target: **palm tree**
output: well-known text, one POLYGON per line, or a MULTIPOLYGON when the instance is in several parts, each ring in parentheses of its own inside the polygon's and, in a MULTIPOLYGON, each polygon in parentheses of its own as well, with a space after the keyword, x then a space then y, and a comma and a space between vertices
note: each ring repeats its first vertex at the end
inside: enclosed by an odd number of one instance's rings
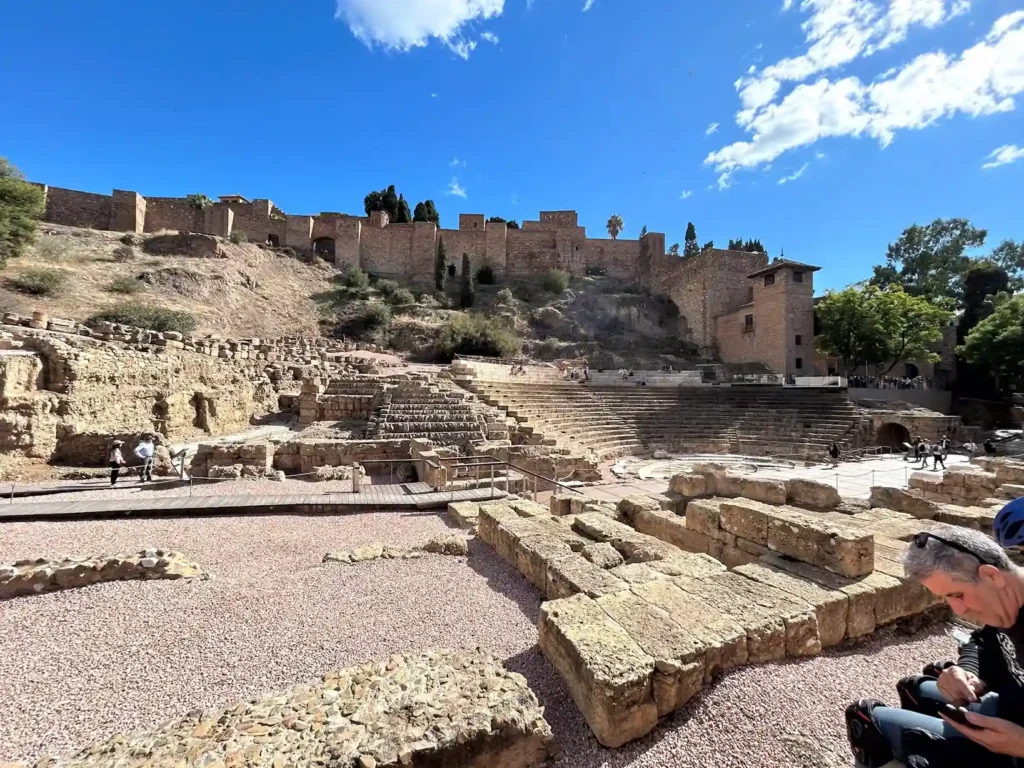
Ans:
POLYGON ((607 223, 607 230, 612 239, 617 239, 619 233, 623 230, 624 226, 622 218, 618 214, 613 214, 609 219, 607 223))

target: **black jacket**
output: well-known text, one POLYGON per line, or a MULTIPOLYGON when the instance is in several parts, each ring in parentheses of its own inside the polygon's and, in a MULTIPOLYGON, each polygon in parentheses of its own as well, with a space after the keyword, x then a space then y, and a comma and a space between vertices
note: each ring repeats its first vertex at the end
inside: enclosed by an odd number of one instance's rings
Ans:
POLYGON ((988 691, 999 694, 998 716, 1024 727, 1024 671, 1021 654, 1024 649, 1024 609, 1021 609, 1014 625, 1006 630, 985 626, 972 633, 970 641, 961 647, 957 665, 974 674, 985 683, 988 691))

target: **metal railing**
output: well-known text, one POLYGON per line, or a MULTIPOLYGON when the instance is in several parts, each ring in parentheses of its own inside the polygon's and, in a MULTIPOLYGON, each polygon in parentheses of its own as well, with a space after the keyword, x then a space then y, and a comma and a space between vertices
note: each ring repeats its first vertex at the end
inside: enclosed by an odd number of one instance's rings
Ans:
MULTIPOLYGON (((485 481, 491 492, 491 498, 494 498, 494 493, 497 485, 496 481, 504 480, 506 491, 511 492, 510 486, 513 480, 512 472, 521 474, 527 483, 526 492, 530 493, 529 480, 533 479, 532 497, 535 502, 541 491, 561 489, 574 493, 585 495, 581 490, 566 484, 563 480, 548 477, 506 461, 486 456, 478 457, 440 457, 437 464, 429 462, 435 469, 439 469, 447 464, 449 469, 456 469, 468 467, 475 468, 475 480, 478 488, 485 481), (495 475, 495 470, 505 468, 504 478, 495 475), (481 468, 487 468, 487 474, 481 475, 481 468), (541 483, 546 487, 540 488, 541 483)), ((453 501, 455 492, 453 472, 449 472, 446 476, 443 484, 436 488, 442 493, 446 488, 451 490, 453 501)))

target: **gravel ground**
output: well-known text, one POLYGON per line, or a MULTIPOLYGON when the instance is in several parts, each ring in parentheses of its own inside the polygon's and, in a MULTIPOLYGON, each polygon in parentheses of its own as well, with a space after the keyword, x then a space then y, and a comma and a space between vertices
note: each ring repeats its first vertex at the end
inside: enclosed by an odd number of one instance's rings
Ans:
POLYGON ((154 725, 194 708, 267 693, 316 677, 328 669, 396 652, 431 647, 485 647, 525 676, 544 704, 564 755, 561 764, 575 768, 615 768, 621 766, 782 768, 791 765, 850 768, 841 713, 849 700, 866 694, 895 702, 894 680, 953 652, 953 642, 939 631, 911 638, 895 636, 815 659, 750 668, 730 675, 645 739, 615 752, 603 750, 591 736, 556 672, 535 649, 539 594, 481 543, 473 541, 469 559, 431 556, 419 560, 377 561, 352 567, 319 563, 324 552, 380 541, 413 547, 449 529, 439 517, 423 513, 317 517, 233 518, 6 524, 0 528, 0 563, 24 557, 104 553, 153 546, 180 549, 215 576, 208 582, 125 582, 0 602, 0 724, 0 763, 84 744, 116 731, 154 725))

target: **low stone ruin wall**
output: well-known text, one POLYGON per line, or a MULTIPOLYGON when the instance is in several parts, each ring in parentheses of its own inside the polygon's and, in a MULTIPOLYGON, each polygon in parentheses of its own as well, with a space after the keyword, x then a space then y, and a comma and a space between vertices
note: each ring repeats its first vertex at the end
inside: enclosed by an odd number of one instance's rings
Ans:
POLYGON ((85 586, 111 581, 199 578, 204 575, 197 565, 178 552, 150 549, 138 553, 73 559, 55 560, 42 559, 17 561, 11 565, 0 565, 0 599, 5 599, 85 586))
POLYGON ((275 446, 267 442, 254 442, 256 443, 200 444, 191 464, 190 473, 193 478, 214 478, 216 468, 233 467, 241 467, 240 475, 246 474, 245 469, 254 476, 264 476, 271 473, 275 451, 275 446))
MULTIPOLYGON (((122 453, 128 466, 139 466, 144 462, 133 453, 141 440, 143 433, 137 432, 111 433, 88 432, 64 434, 59 431, 53 460, 64 464, 91 467, 107 465, 109 451, 114 440, 123 440, 122 453)), ((157 433, 145 433, 155 435, 154 474, 164 476, 171 475, 174 471, 169 451, 162 436, 157 433)))
POLYGON ((314 472, 318 467, 350 465, 375 460, 396 460, 394 464, 367 464, 363 467, 368 475, 388 475, 393 471, 395 477, 414 476, 413 462, 410 453, 410 440, 365 440, 359 441, 298 439, 278 446, 274 454, 273 467, 289 474, 299 473, 305 474, 314 472))
POLYGON ((1002 483, 994 472, 987 472, 975 467, 954 467, 942 473, 914 472, 909 479, 909 486, 922 498, 933 501, 968 506, 994 497, 1002 483))
POLYGON ((538 768, 555 753, 553 735, 537 699, 521 675, 507 671, 492 657, 482 652, 426 651, 330 672, 317 684, 303 684, 275 696, 236 703, 219 710, 198 709, 151 732, 116 736, 64 756, 39 758, 32 768, 109 768, 141 764, 213 766, 234 765, 233 756, 242 756, 245 764, 262 766, 307 765, 349 766, 353 768, 398 768, 402 766, 444 766, 448 768, 538 768))
MULTIPOLYGON (((844 503, 834 511, 814 511, 738 497, 687 498, 676 493, 665 496, 627 498, 616 505, 575 495, 553 497, 549 508, 513 498, 494 502, 453 504, 449 509, 460 526, 476 525, 479 536, 548 598, 541 608, 538 645, 566 681, 577 705, 601 744, 614 748, 650 732, 661 718, 682 706, 721 672, 749 664, 813 655, 848 638, 863 637, 882 625, 923 613, 937 604, 925 588, 904 578, 901 560, 912 534, 930 525, 905 514, 844 503), (737 551, 741 539, 757 545, 747 562, 729 569, 716 558, 688 548, 723 539, 737 551)), ((776 501, 786 500, 785 486, 776 501)))

